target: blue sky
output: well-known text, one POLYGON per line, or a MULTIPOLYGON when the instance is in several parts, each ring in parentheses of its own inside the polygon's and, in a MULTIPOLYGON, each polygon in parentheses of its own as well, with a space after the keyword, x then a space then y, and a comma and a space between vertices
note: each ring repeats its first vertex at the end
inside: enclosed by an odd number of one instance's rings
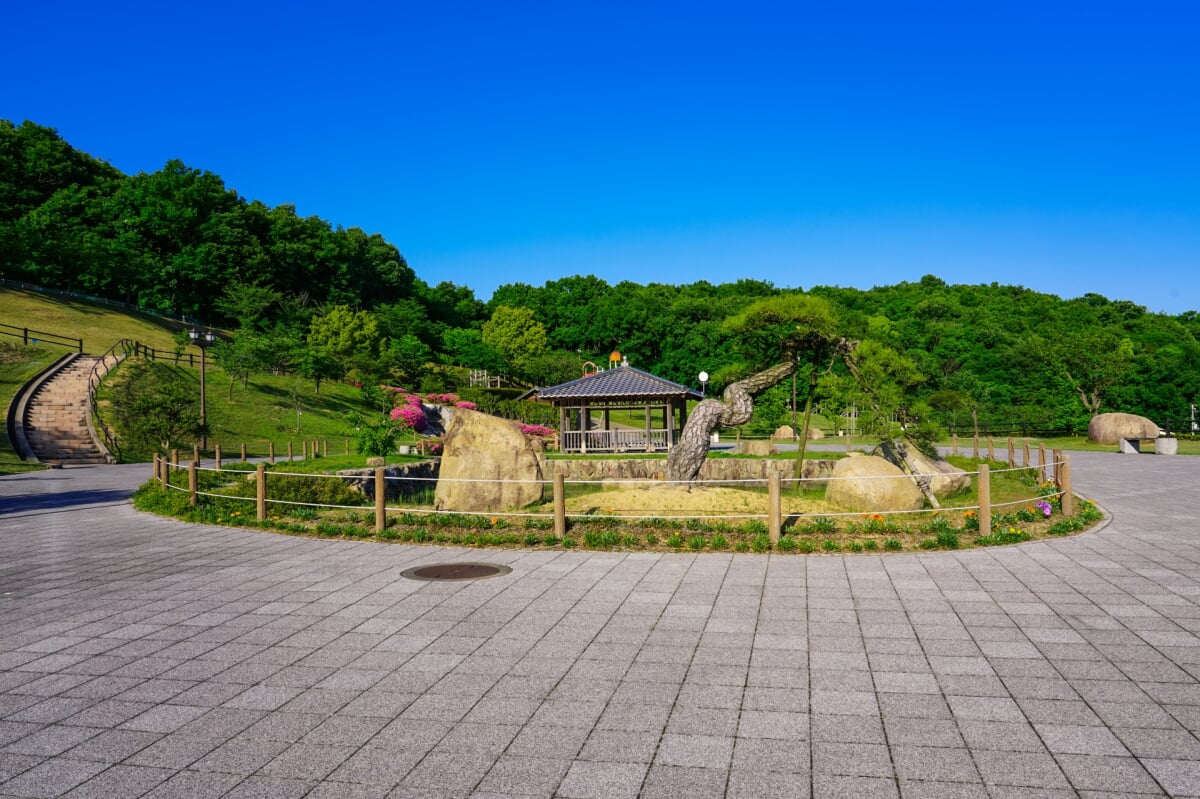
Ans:
POLYGON ((398 246, 422 279, 469 285, 484 299, 498 284, 592 273, 613 282, 763 279, 788 287, 885 285, 935 274, 950 282, 1016 284, 1070 298, 1092 291, 1173 314, 1200 307, 1200 5, 1193 2, 819 3, 421 3, 300 5, 280 2, 91 3, 10 3, 0 37, 7 64, 0 78, 0 117, 54 127, 70 143, 128 172, 155 171, 171 158, 217 173, 243 196, 383 235, 398 246))

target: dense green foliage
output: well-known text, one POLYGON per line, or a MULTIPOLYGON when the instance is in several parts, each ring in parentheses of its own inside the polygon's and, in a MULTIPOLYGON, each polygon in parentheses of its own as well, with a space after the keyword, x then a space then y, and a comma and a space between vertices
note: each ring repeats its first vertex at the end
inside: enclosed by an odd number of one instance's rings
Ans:
MULTIPOLYGON (((868 425, 936 422, 966 431, 976 418, 985 429, 1080 430, 1094 412, 1116 410, 1142 414, 1179 428, 1200 391, 1200 317, 1194 311, 1172 317, 1091 293, 1069 300, 999 283, 951 286, 934 276, 868 291, 819 285, 804 293, 749 279, 718 285, 610 284, 596 276, 569 276, 537 286, 517 282, 500 287, 486 304, 468 288, 447 283, 431 287, 417 277, 393 244, 356 228, 343 229, 284 205, 273 208, 238 196, 216 175, 172 161, 156 172, 129 176, 65 143, 49 128, 0 120, 0 276, 56 288, 69 288, 163 312, 194 315, 235 331, 211 353, 231 377, 243 382, 256 373, 296 373, 314 382, 337 378, 436 390, 455 388, 445 365, 491 370, 526 384, 551 384, 578 376, 584 361, 607 364, 609 353, 618 349, 635 366, 695 387, 701 369, 712 375, 709 393, 773 358, 779 338, 770 319, 758 326, 735 321, 754 303, 773 298, 787 305, 798 295, 823 299, 837 325, 813 329, 826 344, 835 337, 862 342, 862 374, 852 380, 845 363, 808 353, 798 375, 800 406, 811 395, 826 418, 854 411, 868 425)), ((791 383, 761 394, 751 430, 762 433, 793 418, 791 383)))

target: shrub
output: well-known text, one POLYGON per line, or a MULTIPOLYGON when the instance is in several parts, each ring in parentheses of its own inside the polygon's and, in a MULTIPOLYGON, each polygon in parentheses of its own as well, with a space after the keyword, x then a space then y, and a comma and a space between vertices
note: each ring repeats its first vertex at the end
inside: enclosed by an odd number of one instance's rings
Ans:
POLYGON ((837 532, 837 526, 835 521, 831 518, 823 516, 807 518, 798 525, 798 530, 803 533, 821 535, 831 535, 837 532))
POLYGON ((949 530, 939 531, 934 540, 938 547, 948 549, 958 549, 960 545, 959 538, 955 532, 949 530))

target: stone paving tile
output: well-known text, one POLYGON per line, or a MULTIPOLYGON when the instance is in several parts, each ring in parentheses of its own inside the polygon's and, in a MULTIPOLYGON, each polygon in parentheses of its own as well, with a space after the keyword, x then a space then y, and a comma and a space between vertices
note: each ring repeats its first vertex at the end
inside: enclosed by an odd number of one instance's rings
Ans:
MULTIPOLYGON (((880 558, 520 552, 487 553, 514 566, 513 576, 466 585, 414 584, 397 577, 401 566, 438 557, 479 557, 479 552, 297 539, 141 517, 118 503, 90 512, 89 559, 53 564, 0 538, 0 563, 18 564, 9 613, 0 622, 0 795, 53 791, 79 796, 149 792, 151 796, 551 796, 911 796, 1016 797, 1183 795, 1196 791, 1200 722, 1200 549, 1187 537, 1196 524, 1186 510, 1149 514, 1127 495, 1139 479, 1179 493, 1195 482, 1200 466, 1187 459, 1138 460, 1080 452, 1077 479, 1108 506, 1115 519, 1103 533, 1007 548, 880 558)), ((11 512, 3 520, 15 537, 66 541, 74 528, 11 512)), ((144 470, 115 467, 60 472, 93 485, 133 485, 144 470)), ((37 477, 17 483, 0 479, 0 493, 55 490, 37 477)))
POLYGON ((649 767, 643 764, 575 761, 570 765, 567 773, 558 787, 556 795, 568 799, 634 799, 638 796, 649 767))
POLYGON ((118 765, 108 769, 65 794, 66 799, 111 799, 111 797, 135 797, 140 796, 171 778, 176 773, 172 770, 118 765))

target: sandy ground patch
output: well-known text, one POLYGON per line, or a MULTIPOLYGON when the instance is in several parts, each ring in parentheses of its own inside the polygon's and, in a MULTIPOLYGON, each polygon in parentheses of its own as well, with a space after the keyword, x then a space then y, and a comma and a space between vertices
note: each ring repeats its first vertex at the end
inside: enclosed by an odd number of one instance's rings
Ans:
MULTIPOLYGON (((718 487, 695 487, 690 490, 668 486, 645 485, 624 487, 567 499, 567 514, 628 515, 642 515, 662 517, 677 516, 767 514, 767 494, 765 490, 755 491, 718 487)), ((784 495, 782 501, 784 514, 816 514, 834 512, 833 507, 821 500, 784 495)))

